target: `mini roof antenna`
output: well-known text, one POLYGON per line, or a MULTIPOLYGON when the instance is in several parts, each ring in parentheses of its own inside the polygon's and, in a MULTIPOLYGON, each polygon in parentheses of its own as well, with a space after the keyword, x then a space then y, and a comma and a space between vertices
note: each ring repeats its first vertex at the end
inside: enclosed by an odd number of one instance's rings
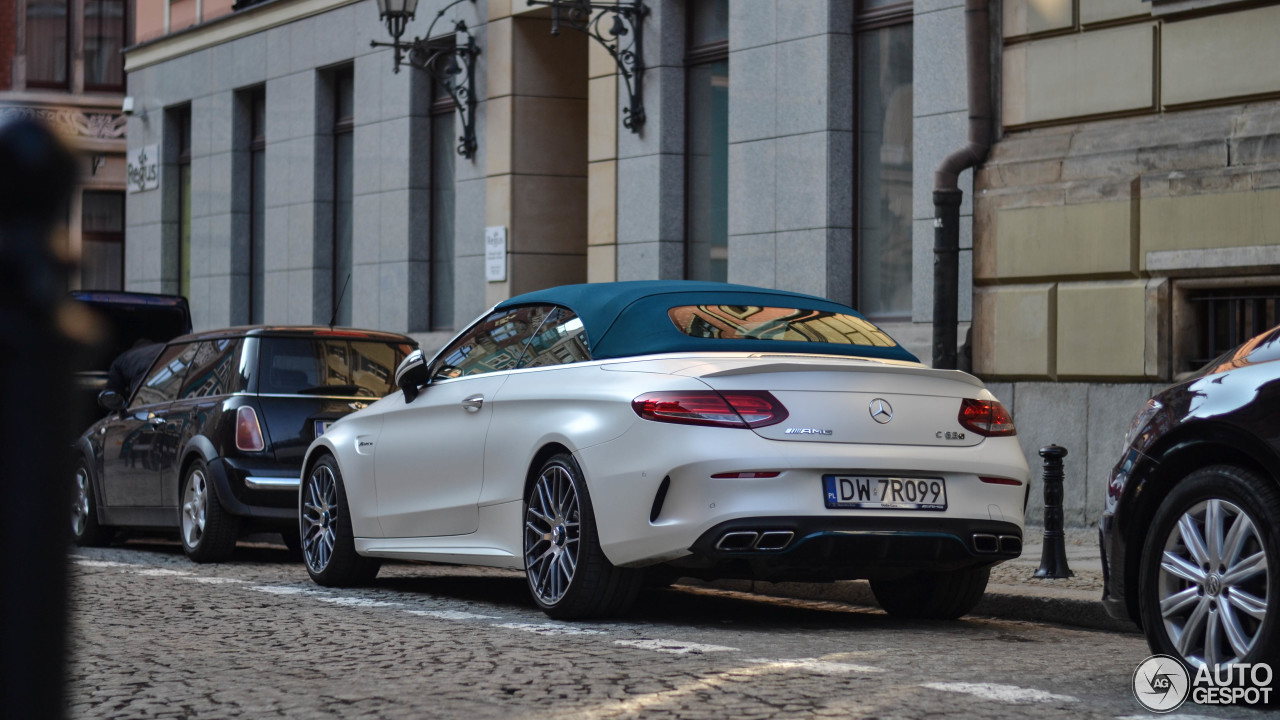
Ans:
POLYGON ((339 295, 334 304, 330 322, 327 324, 332 331, 335 325, 341 302, 344 296, 351 277, 350 273, 347 274, 342 290, 339 295))

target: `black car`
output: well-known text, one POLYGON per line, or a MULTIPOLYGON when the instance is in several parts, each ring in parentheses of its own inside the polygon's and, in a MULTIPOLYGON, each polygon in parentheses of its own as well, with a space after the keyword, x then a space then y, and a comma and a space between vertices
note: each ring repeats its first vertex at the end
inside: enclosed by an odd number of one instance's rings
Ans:
POLYGON ((1280 361, 1280 327, 1262 334, 1216 360, 1187 379, 1157 393, 1135 417, 1126 437, 1123 456, 1110 475, 1108 494, 1100 526, 1105 580, 1103 603, 1114 617, 1133 619, 1143 629, 1153 652, 1177 657, 1193 668, 1280 661, 1280 361))
POLYGON ((99 399, 111 413, 88 428, 76 443, 79 464, 74 476, 72 526, 74 540, 82 546, 108 543, 118 528, 177 528, 188 557, 201 563, 228 558, 242 530, 281 530, 287 544, 297 546, 297 493, 302 457, 308 445, 334 421, 393 391, 393 370, 417 344, 407 336, 382 332, 322 327, 270 327, 254 326, 200 333, 171 339, 129 398, 107 389, 99 399))

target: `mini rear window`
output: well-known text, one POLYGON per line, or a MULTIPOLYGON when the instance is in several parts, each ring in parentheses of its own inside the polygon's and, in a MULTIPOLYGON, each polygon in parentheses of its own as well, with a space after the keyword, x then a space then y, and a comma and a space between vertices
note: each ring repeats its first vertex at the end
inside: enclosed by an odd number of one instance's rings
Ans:
POLYGON ((721 305, 691 305, 671 308, 667 313, 670 319, 681 332, 692 337, 731 340, 755 340, 822 343, 882 347, 896 347, 896 342, 869 321, 855 315, 834 312, 780 307, 721 305))
POLYGON ((381 397, 391 392, 395 368, 413 348, 407 344, 337 339, 263 338, 259 350, 258 392, 266 394, 309 394, 339 396, 381 397))

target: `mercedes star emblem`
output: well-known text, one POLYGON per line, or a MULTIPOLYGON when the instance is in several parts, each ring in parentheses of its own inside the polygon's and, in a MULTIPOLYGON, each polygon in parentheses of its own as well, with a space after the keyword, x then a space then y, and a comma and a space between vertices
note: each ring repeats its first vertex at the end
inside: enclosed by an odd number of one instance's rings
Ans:
POLYGON ((885 424, 891 421, 893 417, 893 408, 888 402, 880 398, 876 398, 871 401, 869 405, 869 410, 872 418, 878 423, 885 424))

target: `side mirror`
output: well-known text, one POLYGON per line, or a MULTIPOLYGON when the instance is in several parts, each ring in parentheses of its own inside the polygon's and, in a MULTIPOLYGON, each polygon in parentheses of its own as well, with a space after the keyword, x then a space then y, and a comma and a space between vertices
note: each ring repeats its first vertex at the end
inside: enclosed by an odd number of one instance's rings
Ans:
POLYGON ((403 360, 397 368, 394 378, 397 387, 403 391, 406 403, 413 401, 419 393, 419 388, 427 383, 429 379, 426 359, 420 349, 415 349, 403 360))
POLYGON ((100 406, 109 411, 117 411, 123 408, 125 403, 124 397, 118 391, 107 389, 101 391, 97 397, 98 402, 100 406))

